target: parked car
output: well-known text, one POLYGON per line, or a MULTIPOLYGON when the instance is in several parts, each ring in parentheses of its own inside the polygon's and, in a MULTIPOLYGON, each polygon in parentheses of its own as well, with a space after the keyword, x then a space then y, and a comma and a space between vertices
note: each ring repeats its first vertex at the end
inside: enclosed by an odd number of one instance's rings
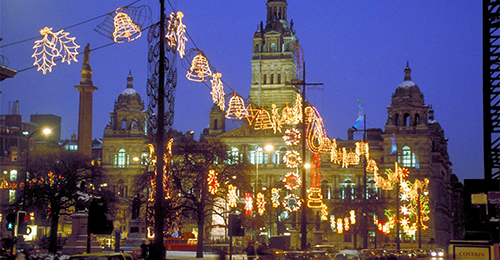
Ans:
POLYGON ((341 251, 335 255, 334 260, 366 260, 366 259, 361 252, 354 250, 343 250, 341 251))
POLYGON ((31 242, 19 242, 14 244, 15 251, 16 255, 18 253, 26 253, 29 255, 41 254, 45 254, 48 253, 48 250, 43 248, 39 245, 35 243, 31 242))
POLYGON ((70 256, 69 260, 133 260, 132 255, 129 253, 116 253, 113 252, 109 253, 96 253, 82 254, 78 254, 70 256))
POLYGON ((445 253, 444 249, 440 248, 436 248, 436 249, 431 251, 430 256, 431 254, 431 257, 439 258, 443 258, 445 257, 445 253))

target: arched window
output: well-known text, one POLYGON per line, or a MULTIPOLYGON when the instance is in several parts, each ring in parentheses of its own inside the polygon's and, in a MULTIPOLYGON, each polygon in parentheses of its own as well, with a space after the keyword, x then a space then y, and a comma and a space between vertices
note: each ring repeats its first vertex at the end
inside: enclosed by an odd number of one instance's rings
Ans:
POLYGON ((127 128, 127 124, 126 120, 123 120, 122 123, 122 127, 121 128, 122 130, 126 130, 127 128))
POLYGON ((280 84, 281 84, 281 74, 278 74, 277 83, 280 84))
POLYGON ((399 126, 400 125, 399 118, 399 114, 396 114, 394 118, 394 122, 395 126, 399 126))
POLYGON ((132 121, 131 125, 131 129, 137 129, 137 123, 134 119, 134 121, 132 121))
POLYGON ((255 47, 255 53, 259 53, 259 44, 256 44, 255 47))
POLYGON ((270 77, 270 84, 274 84, 274 74, 271 74, 270 77))
POLYGON ((410 126, 410 115, 407 113, 405 113, 404 116, 404 126, 410 126))
POLYGON ((324 199, 333 199, 333 188, 330 183, 326 180, 322 180, 321 183, 321 188, 322 194, 324 199))
POLYGON ((405 146, 402 148, 402 152, 400 156, 399 155, 399 160, 398 160, 402 167, 408 167, 419 168, 419 165, 418 160, 416 154, 411 152, 411 148, 409 146, 405 146))
POLYGON ((263 74, 262 79, 262 84, 267 84, 267 75, 265 74, 263 74))
POLYGON ((276 43, 271 43, 271 52, 276 52, 276 43))
POLYGON ((417 126, 420 122, 420 117, 418 113, 415 114, 415 119, 414 126, 417 126))
POLYGON ((115 192, 116 192, 119 197, 126 197, 127 195, 127 188, 124 184, 124 182, 121 178, 118 182, 117 187, 115 192))
POLYGON ((114 159, 114 166, 116 167, 123 168, 128 166, 129 162, 129 155, 125 153, 127 152, 123 148, 118 151, 118 154, 115 154, 114 159))
POLYGON ((214 125, 213 123, 214 130, 217 130, 218 128, 218 119, 214 119, 214 125))
POLYGON ((343 180, 343 182, 339 184, 339 198, 343 199, 352 200, 356 199, 356 194, 355 190, 356 188, 356 184, 352 182, 351 178, 347 177, 343 180))

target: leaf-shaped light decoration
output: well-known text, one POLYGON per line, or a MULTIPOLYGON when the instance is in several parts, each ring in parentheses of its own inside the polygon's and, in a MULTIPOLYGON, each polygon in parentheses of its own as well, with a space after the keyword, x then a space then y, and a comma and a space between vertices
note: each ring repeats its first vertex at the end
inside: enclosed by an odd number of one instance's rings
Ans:
POLYGON ((45 75, 47 71, 51 72, 53 66, 57 65, 54 61, 55 58, 60 56, 63 62, 70 64, 71 60, 77 62, 76 56, 79 54, 77 50, 80 46, 74 42, 77 37, 68 37, 69 33, 62 30, 56 32, 52 32, 52 28, 45 27, 39 31, 43 38, 40 40, 36 40, 33 48, 35 50, 31 57, 35 58, 35 62, 32 64, 38 66, 37 71, 41 70, 45 75))
POLYGON ((223 111, 225 110, 225 98, 224 100, 225 94, 223 89, 223 85, 221 79, 221 73, 215 73, 213 74, 212 75, 212 79, 210 80, 212 85, 212 91, 209 93, 213 96, 212 97, 214 103, 218 104, 219 108, 223 111))
POLYGON ((177 51, 179 52, 179 56, 182 58, 184 57, 185 53, 185 42, 188 40, 186 36, 185 37, 186 30, 186 26, 182 23, 182 19, 184 16, 182 12, 178 10, 177 14, 178 24, 176 32, 177 40, 177 51))
POLYGON ((139 25, 135 24, 128 14, 124 13, 122 8, 118 7, 115 12, 117 14, 114 18, 114 27, 113 38, 115 42, 120 43, 133 41, 141 36, 141 31, 139 25))
POLYGON ((170 15, 170 19, 168 19, 168 24, 167 31, 165 37, 170 47, 176 46, 177 44, 177 30, 179 22, 174 12, 173 11, 170 15))

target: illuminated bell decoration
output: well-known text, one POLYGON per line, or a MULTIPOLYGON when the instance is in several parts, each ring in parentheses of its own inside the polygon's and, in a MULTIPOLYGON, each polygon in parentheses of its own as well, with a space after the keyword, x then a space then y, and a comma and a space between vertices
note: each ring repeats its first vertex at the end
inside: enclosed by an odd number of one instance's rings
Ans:
POLYGON ((33 47, 35 50, 31 57, 35 58, 35 62, 32 64, 38 66, 37 71, 41 70, 45 75, 47 71, 51 72, 53 66, 57 64, 53 61, 57 57, 61 57, 63 62, 70 64, 71 60, 77 62, 76 56, 79 54, 77 50, 80 46, 74 43, 75 37, 66 37, 70 34, 61 30, 57 32, 52 32, 52 28, 45 27, 39 31, 43 38, 40 40, 35 41, 35 45, 33 47))
POLYGON ((228 198, 228 202, 229 206, 233 208, 237 207, 237 199, 238 199, 236 191, 237 191, 237 187, 231 184, 229 184, 228 187, 228 192, 227 196, 228 198))
POLYGON ((300 163, 301 163, 301 159, 300 155, 297 151, 293 150, 289 151, 287 151, 283 157, 283 160, 287 167, 290 168, 297 168, 300 163))
POLYGON ((297 211, 300 209, 302 203, 300 199, 301 198, 294 194, 288 194, 284 199, 283 204, 284 208, 290 212, 297 211))
POLYGON ((252 215, 253 207, 253 201, 252 194, 250 193, 245 193, 245 205, 244 207, 246 216, 247 215, 252 215))
POLYGON ((114 18, 114 28, 113 37, 115 42, 120 43, 133 41, 141 36, 141 31, 139 26, 135 24, 129 16, 125 13, 124 13, 122 8, 117 8, 115 12, 116 12, 116 16, 114 18))
POLYGON ((204 56, 200 53, 194 57, 191 64, 190 70, 188 71, 187 72, 186 76, 189 80, 197 82, 201 82, 206 81, 204 80, 212 75, 212 74, 208 61, 205 56, 204 56))
POLYGON ((273 123, 271 120, 271 118, 269 112, 262 107, 260 110, 258 110, 255 120, 254 126, 254 130, 261 130, 272 129, 273 127, 273 123))
POLYGON ((219 108, 223 111, 225 110, 225 98, 224 100, 225 94, 223 89, 223 85, 221 79, 221 73, 215 73, 213 74, 212 75, 212 79, 210 80, 212 85, 212 91, 209 93, 212 95, 212 99, 214 103, 218 104, 219 108))
POLYGON ((302 183, 301 179, 296 172, 288 172, 285 176, 283 180, 283 181, 285 184, 285 188, 287 188, 289 190, 297 189, 301 184, 302 183))
POLYGON ((225 117, 229 119, 241 119, 248 116, 248 111, 245 107, 244 101, 241 97, 237 95, 235 91, 234 90, 234 94, 229 101, 228 106, 225 117))
POLYGON ((258 193, 257 196, 257 209, 259 214, 262 215, 265 211, 265 206, 266 202, 263 193, 258 193))

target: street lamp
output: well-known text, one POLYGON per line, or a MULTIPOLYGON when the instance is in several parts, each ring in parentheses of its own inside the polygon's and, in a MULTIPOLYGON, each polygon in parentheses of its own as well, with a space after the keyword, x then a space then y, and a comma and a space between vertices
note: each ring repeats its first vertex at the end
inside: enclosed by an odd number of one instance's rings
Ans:
MULTIPOLYGON (((25 184, 25 188, 26 190, 26 186, 29 179, 28 167, 29 161, 30 141, 32 137, 33 136, 41 130, 42 133, 47 136, 51 134, 52 130, 49 128, 44 128, 42 129, 38 129, 30 133, 28 131, 24 131, 23 133, 26 137, 27 143, 26 149, 25 168, 25 174, 24 178, 25 184)), ((26 207, 26 193, 24 190, 23 201, 23 208, 25 211, 26 207)))
MULTIPOLYGON (((262 156, 263 155, 263 151, 261 147, 256 147, 255 152, 255 156, 256 172, 255 185, 254 192, 254 196, 255 200, 257 198, 258 188, 259 168, 259 153, 260 151, 262 156)), ((268 152, 272 151, 274 148, 275 147, 271 144, 266 144, 268 145, 265 145, 264 149, 268 152)), ((255 242, 257 239, 257 221, 255 221, 255 228, 254 226, 255 232, 255 242)))

